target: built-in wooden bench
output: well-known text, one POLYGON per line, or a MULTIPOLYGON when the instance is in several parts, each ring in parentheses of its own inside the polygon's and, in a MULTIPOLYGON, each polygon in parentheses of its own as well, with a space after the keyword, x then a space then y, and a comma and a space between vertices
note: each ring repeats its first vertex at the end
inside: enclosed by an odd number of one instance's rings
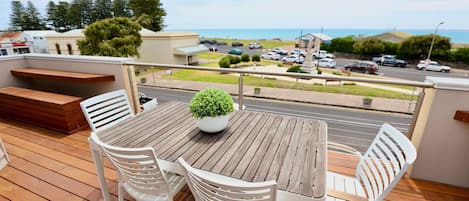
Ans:
POLYGON ((115 79, 114 75, 108 75, 96 74, 84 73, 65 71, 54 70, 38 68, 18 68, 10 71, 11 73, 16 76, 31 78, 54 80, 62 81, 77 82, 83 83, 84 82, 97 82, 114 81, 115 79))
POLYGON ((0 116, 21 121, 65 133, 72 133, 88 125, 87 124, 79 105, 83 98, 77 97, 28 89, 14 87, 0 88, 0 116))

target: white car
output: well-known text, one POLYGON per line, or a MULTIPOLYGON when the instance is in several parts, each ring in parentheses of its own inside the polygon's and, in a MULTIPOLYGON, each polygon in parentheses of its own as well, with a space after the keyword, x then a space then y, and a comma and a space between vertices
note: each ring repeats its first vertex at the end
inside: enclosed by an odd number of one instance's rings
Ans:
POLYGON ((255 42, 251 42, 251 44, 250 42, 248 46, 249 48, 250 49, 258 49, 263 47, 262 44, 257 43, 255 42))
POLYGON ((336 61, 334 59, 328 58, 325 58, 321 59, 314 61, 313 62, 314 65, 318 65, 319 67, 334 68, 336 67, 336 61))
POLYGON ((438 64, 438 62, 434 61, 430 61, 427 66, 425 60, 421 60, 417 66, 418 69, 420 70, 437 71, 441 72, 445 72, 447 73, 451 71, 451 68, 448 66, 446 66, 438 64))
POLYGON ((280 55, 274 52, 268 52, 266 53, 261 55, 261 58, 265 59, 278 60, 280 59, 280 55))
POLYGON ((289 52, 281 48, 275 47, 277 48, 273 48, 272 51, 273 52, 274 52, 281 55, 287 55, 288 53, 289 52))
POLYGON ((290 55, 299 55, 304 57, 306 54, 307 53, 298 49, 293 49, 295 50, 291 50, 290 55))
POLYGON ((305 59, 304 58, 304 57, 296 55, 292 55, 284 57, 281 59, 283 62, 292 63, 303 63, 305 59))
POLYGON ((316 58, 322 59, 323 58, 329 58, 333 59, 336 57, 332 54, 331 54, 324 50, 319 50, 319 52, 315 51, 317 52, 313 52, 313 57, 316 58))

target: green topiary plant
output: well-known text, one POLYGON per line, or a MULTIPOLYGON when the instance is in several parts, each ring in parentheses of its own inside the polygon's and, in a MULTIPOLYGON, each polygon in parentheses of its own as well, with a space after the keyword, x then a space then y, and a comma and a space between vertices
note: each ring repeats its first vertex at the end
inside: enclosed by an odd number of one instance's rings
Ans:
POLYGON ((258 55, 253 55, 251 60, 254 62, 260 62, 261 60, 260 56, 258 55))
POLYGON ((247 54, 243 54, 241 57, 241 61, 244 62, 249 62, 250 60, 250 56, 247 54))
POLYGON ((230 68, 230 59, 227 57, 223 57, 218 63, 221 68, 230 68))
POLYGON ((234 111, 232 97, 226 92, 220 89, 214 88, 207 88, 198 92, 191 100, 189 106, 190 110, 194 118, 200 119, 206 117, 213 117, 226 115, 234 111))

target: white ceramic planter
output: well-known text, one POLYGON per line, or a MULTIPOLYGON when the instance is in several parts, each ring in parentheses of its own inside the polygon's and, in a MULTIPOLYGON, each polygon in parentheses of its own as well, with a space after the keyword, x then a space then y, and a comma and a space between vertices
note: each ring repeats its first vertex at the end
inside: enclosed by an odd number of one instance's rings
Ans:
POLYGON ((223 130, 227 127, 229 122, 230 114, 226 114, 228 115, 213 117, 205 117, 201 119, 196 119, 197 123, 198 128, 204 132, 209 133, 214 133, 219 132, 223 130))

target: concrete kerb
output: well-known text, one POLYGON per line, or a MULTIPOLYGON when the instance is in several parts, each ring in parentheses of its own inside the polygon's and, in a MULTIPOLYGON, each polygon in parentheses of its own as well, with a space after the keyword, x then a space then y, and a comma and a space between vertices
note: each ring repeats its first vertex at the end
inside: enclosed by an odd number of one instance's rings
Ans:
MULTIPOLYGON (((400 114, 411 115, 414 113, 410 112, 396 111, 390 110, 380 109, 368 107, 364 107, 344 105, 334 104, 319 102, 309 101, 295 100, 265 96, 253 95, 247 94, 242 95, 245 97, 264 99, 269 100, 285 101, 290 102, 303 103, 320 105, 329 106, 339 107, 344 108, 348 108, 364 110, 382 112, 400 114)), ((187 91, 196 92, 200 90, 195 89, 190 89, 178 87, 158 86, 153 85, 139 84, 139 86, 141 86, 151 88, 171 89, 176 90, 187 91)), ((238 96, 238 94, 236 93, 229 93, 234 96, 238 96)))

